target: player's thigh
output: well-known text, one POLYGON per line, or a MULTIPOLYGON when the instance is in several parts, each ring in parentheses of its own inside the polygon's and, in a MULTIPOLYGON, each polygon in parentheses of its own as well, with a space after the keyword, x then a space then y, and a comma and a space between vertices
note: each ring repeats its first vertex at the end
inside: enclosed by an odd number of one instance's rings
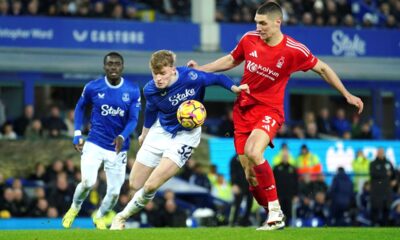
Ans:
POLYGON ((85 142, 82 152, 81 159, 81 166, 82 182, 86 183, 89 187, 95 183, 97 179, 98 170, 100 167, 102 163, 103 159, 103 149, 100 147, 90 142, 85 142))
POLYGON ((132 191, 137 191, 144 186, 144 184, 154 170, 154 167, 150 167, 143 164, 137 161, 135 161, 131 170, 129 178, 129 185, 132 191))
POLYGON ((151 174, 147 181, 146 180, 145 187, 149 187, 151 191, 155 191, 163 184, 171 178, 177 174, 180 169, 180 167, 173 161, 167 157, 163 157, 160 163, 154 170, 151 174))
POLYGON ((270 141, 270 138, 268 134, 264 131, 260 129, 254 129, 251 133, 246 142, 245 147, 245 152, 246 154, 250 153, 263 154, 264 151, 268 145, 270 141))

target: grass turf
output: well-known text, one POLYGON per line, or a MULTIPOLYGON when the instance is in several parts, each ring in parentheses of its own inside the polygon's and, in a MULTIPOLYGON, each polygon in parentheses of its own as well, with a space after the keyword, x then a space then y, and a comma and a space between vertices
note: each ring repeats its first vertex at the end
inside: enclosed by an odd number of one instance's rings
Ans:
POLYGON ((334 240, 346 239, 365 240, 370 240, 374 239, 383 240, 391 240, 400 239, 400 228, 302 228, 287 228, 281 231, 257 231, 253 228, 225 228, 160 228, 138 229, 132 229, 121 231, 75 229, 63 230, 4 230, 0 231, 0 240, 77 240, 81 239, 90 240, 100 240, 104 239, 119 240, 131 239, 136 240, 168 240, 172 239, 181 240, 199 240, 203 239, 208 240, 234 240, 238 239, 253 240, 334 240))

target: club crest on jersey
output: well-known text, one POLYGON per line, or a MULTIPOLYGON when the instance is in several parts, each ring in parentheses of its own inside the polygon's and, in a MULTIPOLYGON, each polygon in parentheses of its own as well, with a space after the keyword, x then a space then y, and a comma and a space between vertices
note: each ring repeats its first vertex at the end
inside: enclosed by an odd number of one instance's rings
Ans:
POLYGON ((122 95, 122 99, 124 102, 128 102, 130 100, 129 93, 123 93, 122 95))
POLYGON ((196 72, 190 71, 189 74, 188 74, 191 80, 196 80, 198 78, 198 74, 196 72))
POLYGON ((281 57, 278 61, 276 65, 277 68, 282 68, 283 65, 285 60, 285 57, 281 56, 281 57))

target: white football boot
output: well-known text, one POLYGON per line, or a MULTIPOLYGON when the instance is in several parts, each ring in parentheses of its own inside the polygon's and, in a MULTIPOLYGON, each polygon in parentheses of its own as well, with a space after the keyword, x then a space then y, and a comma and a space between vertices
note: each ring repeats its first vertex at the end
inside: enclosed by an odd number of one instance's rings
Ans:
POLYGON ((285 226, 285 217, 282 211, 280 209, 278 210, 270 210, 268 214, 268 218, 266 222, 260 227, 255 230, 264 230, 268 231, 273 230, 279 230, 284 228, 285 226))
POLYGON ((125 225, 126 219, 124 218, 119 214, 117 214, 113 219, 110 229, 111 230, 121 230, 125 229, 125 225))

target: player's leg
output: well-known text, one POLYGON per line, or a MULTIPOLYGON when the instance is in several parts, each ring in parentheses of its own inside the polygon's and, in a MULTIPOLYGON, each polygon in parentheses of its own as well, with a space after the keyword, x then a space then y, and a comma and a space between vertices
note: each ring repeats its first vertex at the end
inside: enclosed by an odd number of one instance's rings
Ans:
POLYGON ((106 223, 104 217, 115 205, 117 203, 121 188, 125 180, 125 172, 127 160, 127 151, 121 152, 117 155, 114 151, 104 150, 104 169, 106 174, 107 180, 107 190, 105 195, 98 210, 93 218, 93 221, 97 229, 106 229, 106 223))
POLYGON ((124 209, 114 217, 110 230, 121 230, 125 228, 125 223, 128 218, 137 212, 135 202, 140 194, 137 194, 139 190, 143 188, 144 184, 160 161, 161 156, 161 152, 156 153, 149 151, 142 147, 139 151, 131 171, 130 176, 129 182, 133 197, 124 209))
POLYGON ((96 182, 97 178, 98 170, 102 163, 102 157, 101 148, 94 144, 89 142, 86 142, 83 149, 81 159, 81 170, 82 180, 77 186, 74 193, 73 197, 73 201, 69 210, 64 216, 62 220, 62 224, 64 228, 70 228, 74 220, 81 208, 83 202, 87 197, 90 191, 93 187, 96 182))
MULTIPOLYGON (((267 224, 258 230, 273 230, 283 228, 285 225, 284 220, 284 216, 281 210, 278 198, 276 186, 274 177, 273 172, 268 162, 264 159, 263 154, 266 148, 271 140, 267 132, 264 130, 256 128, 252 132, 246 142, 245 149, 245 154, 253 165, 253 169, 258 183, 257 187, 261 188, 265 193, 267 198, 268 204, 268 215, 267 224)), ((273 137, 276 134, 272 133, 273 137)))

